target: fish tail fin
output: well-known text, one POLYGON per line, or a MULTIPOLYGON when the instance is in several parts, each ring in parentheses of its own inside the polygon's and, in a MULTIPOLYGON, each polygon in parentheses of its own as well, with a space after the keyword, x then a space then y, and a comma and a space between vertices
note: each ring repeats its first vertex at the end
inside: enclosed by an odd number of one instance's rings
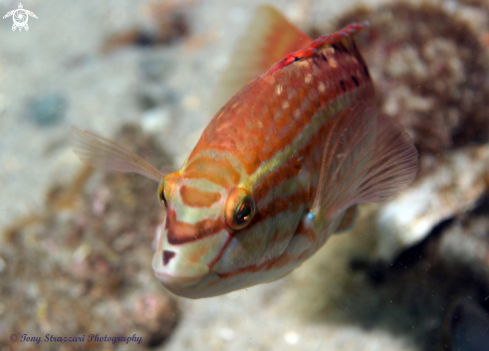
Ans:
POLYGON ((132 152, 117 144, 91 132, 81 130, 74 126, 71 127, 72 132, 69 138, 69 143, 72 147, 75 154, 79 157, 82 162, 91 166, 97 169, 120 172, 131 173, 136 173, 159 182, 164 175, 158 170, 140 157, 132 152))
POLYGON ((240 40, 237 47, 231 57, 229 66, 223 73, 214 93, 211 111, 214 114, 220 108, 236 93, 245 85, 264 72, 274 64, 288 54, 306 46, 313 40, 291 23, 279 12, 273 7, 266 5, 259 8, 254 18, 247 31, 240 40))
POLYGON ((381 113, 371 104, 361 102, 344 109, 328 123, 325 147, 322 160, 320 178, 316 197, 312 211, 324 219, 332 217, 337 214, 358 203, 369 202, 380 202, 394 196, 413 181, 416 175, 418 167, 418 153, 411 138, 397 121, 381 113))

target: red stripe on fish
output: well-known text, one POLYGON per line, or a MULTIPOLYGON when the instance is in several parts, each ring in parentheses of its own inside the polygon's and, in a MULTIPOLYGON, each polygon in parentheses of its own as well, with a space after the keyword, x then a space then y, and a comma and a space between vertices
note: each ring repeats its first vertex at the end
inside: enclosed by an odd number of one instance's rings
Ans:
POLYGON ((193 159, 184 169, 181 177, 188 179, 206 179, 215 184, 228 188, 237 185, 241 178, 240 174, 233 166, 229 160, 225 159, 218 159, 206 156, 200 156, 193 159))
POLYGON ((176 212, 170 209, 167 212, 166 226, 168 242, 173 245, 179 245, 191 243, 212 235, 222 230, 222 225, 221 221, 206 218, 192 224, 178 220, 176 212))
POLYGON ((261 209, 255 216, 251 224, 254 225, 267 220, 276 216, 277 214, 289 211, 292 212, 297 212, 301 206, 307 204, 311 199, 308 191, 300 191, 284 197, 276 197, 272 202, 261 209))
POLYGON ((218 192, 214 192, 202 190, 196 187, 186 186, 188 185, 182 185, 180 188, 180 196, 184 205, 191 207, 210 207, 214 204, 221 199, 222 195, 218 192))

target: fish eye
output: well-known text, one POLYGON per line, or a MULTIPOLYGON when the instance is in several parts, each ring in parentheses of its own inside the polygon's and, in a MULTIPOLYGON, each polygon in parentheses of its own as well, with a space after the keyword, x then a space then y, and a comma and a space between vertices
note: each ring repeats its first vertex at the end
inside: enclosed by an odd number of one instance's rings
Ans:
POLYGON ((250 201, 247 201, 242 203, 240 207, 238 207, 235 217, 235 223, 238 225, 244 224, 245 222, 249 220, 251 213, 251 205, 250 201))
POLYGON ((162 203, 165 207, 166 209, 167 205, 167 201, 164 192, 164 181, 162 180, 159 185, 157 194, 158 198, 158 202, 162 203))
POLYGON ((228 198, 226 205, 225 217, 227 225, 234 230, 238 230, 243 228, 249 224, 255 212, 255 204, 253 199, 251 195, 247 190, 240 188, 234 188, 231 192, 228 198))

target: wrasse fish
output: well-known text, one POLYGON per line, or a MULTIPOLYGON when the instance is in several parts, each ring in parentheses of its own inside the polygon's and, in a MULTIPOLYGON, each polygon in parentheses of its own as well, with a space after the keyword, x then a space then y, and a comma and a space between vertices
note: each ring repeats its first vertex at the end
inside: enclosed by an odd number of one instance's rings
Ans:
POLYGON ((82 161, 99 169, 138 173, 159 182, 158 197, 167 209, 167 218, 157 231, 157 248, 152 264, 156 277, 171 291, 178 295, 191 298, 209 297, 278 279, 289 273, 317 251, 333 233, 352 224, 357 203, 382 201, 393 196, 412 182, 417 171, 417 152, 411 139, 400 124, 376 110, 374 89, 368 70, 355 44, 353 34, 364 28, 366 24, 352 24, 335 33, 312 40, 271 7, 262 7, 237 52, 239 57, 232 62, 221 91, 230 92, 242 87, 217 113, 206 128, 181 170, 165 175, 128 150, 95 134, 72 127, 71 145, 82 161))

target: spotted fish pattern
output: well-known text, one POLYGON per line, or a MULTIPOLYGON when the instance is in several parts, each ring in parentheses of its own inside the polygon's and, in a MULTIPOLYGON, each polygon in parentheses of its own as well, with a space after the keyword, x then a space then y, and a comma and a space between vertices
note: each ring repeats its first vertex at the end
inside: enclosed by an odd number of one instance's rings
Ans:
MULTIPOLYGON (((158 196, 167 209, 166 220, 157 228, 157 247, 152 264, 157 278, 175 294, 191 298, 209 297, 281 278, 296 268, 319 249, 334 232, 353 221, 356 204, 364 202, 380 202, 393 196, 412 182, 417 172, 417 152, 411 139, 400 124, 376 110, 373 84, 365 63, 354 41, 354 34, 366 27, 367 23, 353 24, 333 34, 311 40, 271 7, 263 7, 257 15, 262 22, 272 22, 272 26, 261 26, 269 32, 264 43, 274 41, 278 32, 273 28, 289 28, 292 36, 284 47, 293 52, 283 52, 282 58, 245 85, 216 113, 180 171, 165 175, 124 148, 92 133, 74 128, 70 141, 76 154, 85 162, 101 169, 139 173, 160 182, 158 196)), ((261 66, 271 55, 267 54, 259 60, 261 66)))

